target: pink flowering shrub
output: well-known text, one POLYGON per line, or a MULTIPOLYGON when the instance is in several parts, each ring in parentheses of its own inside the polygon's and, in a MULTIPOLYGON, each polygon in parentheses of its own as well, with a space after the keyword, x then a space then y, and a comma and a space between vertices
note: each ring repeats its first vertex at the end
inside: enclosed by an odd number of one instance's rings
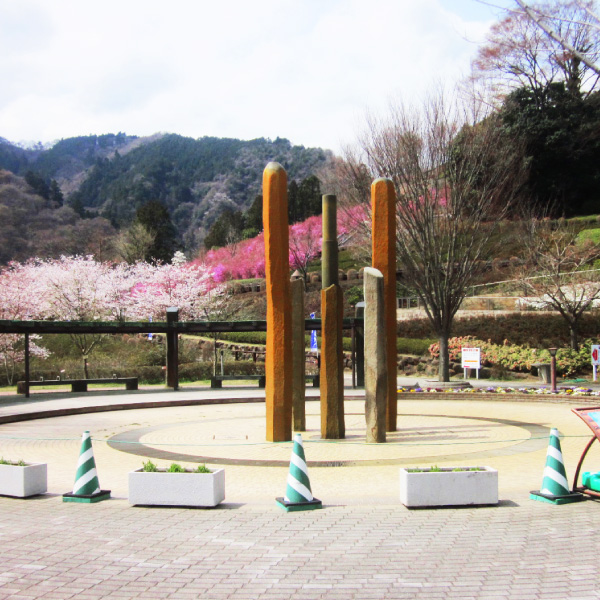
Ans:
POLYGON ((263 232, 256 237, 223 247, 211 250, 199 259, 194 260, 191 264, 205 263, 211 271, 214 281, 220 283, 233 279, 261 278, 265 276, 264 235, 263 232))
MULTIPOLYGON (((261 232, 258 236, 206 252, 191 263, 194 264, 203 263, 211 269, 213 280, 218 283, 239 279, 265 278, 265 260, 264 233, 261 232)), ((313 216, 302 222, 291 225, 289 232, 289 262, 291 270, 299 269, 304 275, 309 263, 320 255, 322 242, 322 216, 313 216)), ((359 219, 370 218, 363 207, 355 207, 348 211, 340 211, 338 215, 338 242, 341 246, 355 226, 355 220, 359 219)))

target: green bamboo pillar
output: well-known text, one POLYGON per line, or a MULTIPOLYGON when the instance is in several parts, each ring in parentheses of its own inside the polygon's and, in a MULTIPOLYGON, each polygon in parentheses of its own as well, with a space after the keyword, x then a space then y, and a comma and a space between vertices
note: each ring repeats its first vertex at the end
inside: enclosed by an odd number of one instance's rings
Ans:
POLYGON ((178 369, 178 334, 174 326, 178 321, 179 317, 179 309, 175 307, 169 307, 167 310, 167 323, 169 326, 169 330, 166 335, 167 349, 166 353, 167 371, 167 380, 166 385, 176 391, 179 389, 178 369))
POLYGON ((332 285, 339 285, 337 230, 337 199, 335 195, 323 195, 322 200, 322 289, 325 289, 332 285))
POLYGON ((339 285, 337 233, 337 200, 335 195, 324 195, 322 223, 323 230, 322 243, 322 290, 321 294, 322 312, 322 344, 320 382, 321 408, 321 437, 325 439, 345 439, 344 397, 342 328, 343 312, 343 294, 339 285))

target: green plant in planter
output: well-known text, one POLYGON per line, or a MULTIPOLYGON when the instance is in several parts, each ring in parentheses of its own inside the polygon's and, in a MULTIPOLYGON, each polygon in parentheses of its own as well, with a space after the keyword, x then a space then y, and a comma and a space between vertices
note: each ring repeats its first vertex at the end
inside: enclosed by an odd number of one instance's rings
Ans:
POLYGON ((158 470, 157 466, 149 460, 148 461, 143 463, 143 471, 146 472, 157 472, 158 470))
POLYGON ((22 459, 16 462, 9 461, 7 460, 2 457, 1 459, 0 457, 0 464, 6 465, 19 466, 26 466, 26 464, 22 459))
POLYGON ((193 472, 198 473, 212 473, 212 471, 204 465, 198 465, 195 471, 193 472))
POLYGON ((167 472, 172 473, 186 473, 185 468, 180 465, 176 463, 172 463, 168 469, 167 472))

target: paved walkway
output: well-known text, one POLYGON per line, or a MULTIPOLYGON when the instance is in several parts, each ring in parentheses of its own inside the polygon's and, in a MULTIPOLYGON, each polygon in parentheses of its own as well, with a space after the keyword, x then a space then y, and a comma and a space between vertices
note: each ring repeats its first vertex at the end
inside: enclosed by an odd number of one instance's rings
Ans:
MULTIPOLYGON (((348 391, 346 406, 347 440, 339 442, 320 441, 318 401, 307 402, 307 432, 303 434, 312 490, 324 503, 324 510, 285 514, 275 505, 274 497, 284 495, 291 444, 265 444, 262 393, 256 389, 116 392, 34 394, 29 402, 0 397, 0 418, 39 411, 70 411, 92 406, 105 411, 0 424, 0 457, 48 462, 49 494, 25 500, 0 497, 0 598, 97 599, 225 598, 274 600, 444 598, 599 598, 600 503, 592 500, 559 507, 529 500, 529 491, 541 487, 549 427, 559 427, 569 482, 590 432, 570 410, 574 403, 473 401, 445 395, 439 399, 400 401, 398 429, 385 445, 364 445, 364 405, 359 392, 348 391), (127 473, 148 457, 162 466, 175 461, 191 466, 200 462, 226 465, 227 501, 214 510, 130 507, 127 500, 127 473), (423 510, 408 510, 398 502, 398 466, 489 465, 499 470, 500 504, 496 507, 423 510), (82 430, 91 430, 101 486, 112 490, 112 500, 92 505, 62 503, 61 494, 72 488, 82 430), (216 400, 246 400, 242 403, 206 404, 216 400), (127 410, 106 410, 127 404, 136 406, 127 410)), ((600 470, 600 449, 594 446, 585 463, 588 469, 600 470)))

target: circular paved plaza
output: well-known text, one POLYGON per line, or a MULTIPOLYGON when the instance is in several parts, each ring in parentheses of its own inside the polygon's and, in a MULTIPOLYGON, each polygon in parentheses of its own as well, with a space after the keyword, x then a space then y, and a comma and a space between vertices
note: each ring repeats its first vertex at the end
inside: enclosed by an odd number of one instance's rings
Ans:
MULTIPOLYGON (((572 405, 546 402, 508 402, 450 399, 445 395, 439 400, 412 399, 399 402, 398 432, 388 433, 387 444, 365 444, 364 399, 346 400, 346 440, 322 440, 320 434, 319 401, 307 401, 307 431, 302 433, 314 494, 339 504, 397 504, 397 475, 399 466, 489 465, 499 470, 501 499, 520 500, 541 484, 550 427, 557 427, 563 435, 562 444, 568 475, 574 473, 576 463, 589 436, 587 427, 569 410, 572 405)), ((182 406, 168 406, 170 397, 192 396, 194 392, 184 391, 162 396, 165 406, 151 409, 136 409, 73 415, 0 425, 0 455, 48 463, 50 491, 57 493, 67 491, 72 484, 83 430, 90 430, 101 484, 118 497, 127 497, 127 474, 149 458, 160 466, 167 466, 173 462, 191 465, 202 463, 227 466, 227 499, 235 502, 270 503, 272 498, 284 494, 292 443, 265 443, 265 404, 260 402, 182 406)), ((97 404, 96 398, 83 396, 77 399, 82 403, 97 404)), ((596 458, 597 448, 593 447, 588 459, 591 464, 596 458)), ((37 401, 40 407, 48 407, 47 401, 37 401)), ((70 395, 64 402, 75 402, 70 395)))
MULTIPOLYGON (((338 443, 319 440, 318 402, 307 402, 308 429, 303 435, 313 493, 323 501, 324 509, 301 513, 283 513, 273 500, 284 493, 292 444, 264 443, 264 403, 169 406, 169 402, 193 401, 212 392, 187 390, 174 393, 94 395, 49 394, 18 404, 7 398, 0 406, 0 418, 10 413, 83 408, 158 398, 160 407, 69 415, 0 425, 0 457, 48 462, 49 494, 26 500, 0 497, 0 600, 23 598, 105 600, 187 598, 252 600, 499 599, 600 599, 596 573, 600 551, 600 503, 592 500, 560 507, 529 500, 529 490, 540 488, 550 427, 558 427, 569 481, 591 432, 569 409, 578 403, 476 401, 444 397, 437 400, 412 399, 399 402, 398 432, 389 435, 389 444, 364 444, 363 400, 346 402, 347 439, 338 443), (499 506, 408 511, 398 501, 398 466, 403 465, 488 465, 499 469, 499 506), (130 507, 127 498, 127 474, 149 457, 161 466, 176 461, 190 466, 199 462, 226 466, 226 501, 216 509, 130 507), (61 494, 72 489, 82 430, 91 430, 101 487, 112 490, 112 499, 93 505, 62 503, 61 494)), ((600 468, 600 451, 594 447, 586 461, 588 468, 600 468)), ((224 390, 215 395, 225 398, 235 393, 224 390)))

